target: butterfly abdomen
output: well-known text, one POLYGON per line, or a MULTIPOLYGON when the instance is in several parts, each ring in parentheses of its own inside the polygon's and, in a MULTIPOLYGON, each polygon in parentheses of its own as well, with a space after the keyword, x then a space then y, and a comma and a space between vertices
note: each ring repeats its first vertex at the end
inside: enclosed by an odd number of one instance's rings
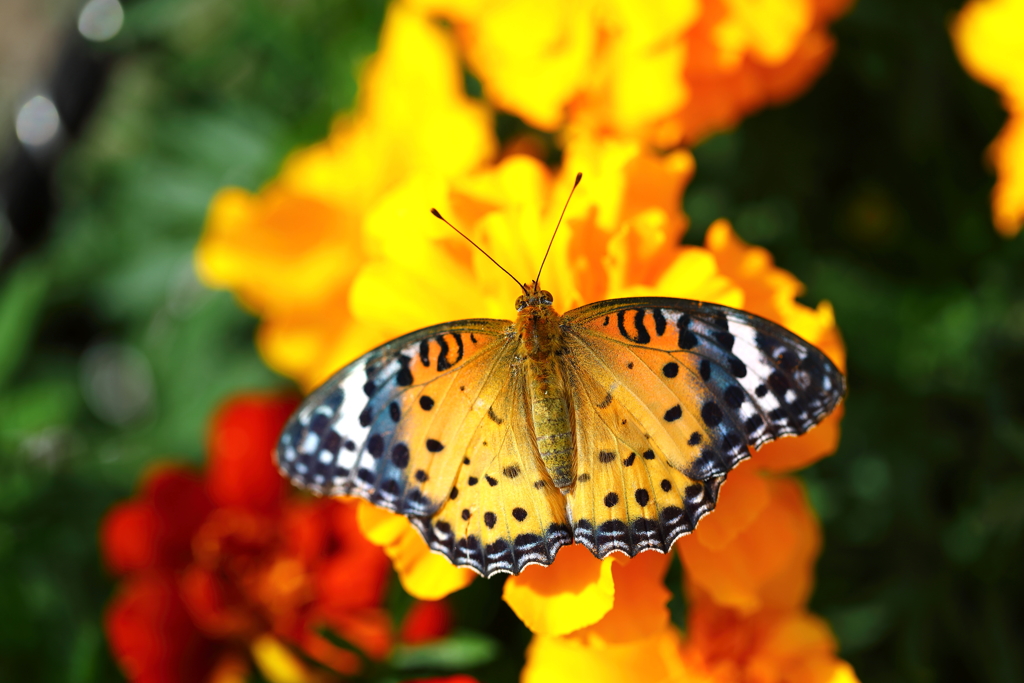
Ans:
POLYGON ((517 322, 517 331, 523 347, 528 379, 528 389, 534 430, 541 459, 554 485, 563 491, 570 487, 575 477, 573 433, 564 381, 558 370, 556 359, 565 348, 559 323, 561 316, 549 304, 529 305, 520 310, 517 322))
POLYGON ((573 483, 575 468, 573 434, 568 405, 563 382, 552 357, 543 362, 527 361, 528 371, 528 386, 534 430, 541 459, 554 485, 563 491, 573 483))

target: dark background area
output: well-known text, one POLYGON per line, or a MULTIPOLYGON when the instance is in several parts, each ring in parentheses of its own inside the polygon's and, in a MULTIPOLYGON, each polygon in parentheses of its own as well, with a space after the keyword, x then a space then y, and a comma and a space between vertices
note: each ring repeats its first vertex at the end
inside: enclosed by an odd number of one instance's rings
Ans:
MULTIPOLYGON (((1024 681, 1022 573, 1024 546, 1024 239, 1002 240, 991 227, 987 198, 993 182, 982 153, 1005 119, 996 95, 966 76, 955 57, 946 26, 961 3, 932 0, 862 0, 835 26, 840 48, 832 66, 807 95, 788 106, 764 111, 696 148, 697 172, 683 203, 693 222, 685 241, 698 243, 713 218, 730 217, 743 238, 771 249, 778 262, 809 285, 805 301, 831 300, 848 347, 850 389, 840 451, 802 473, 826 534, 812 607, 829 620, 862 681, 1024 681)), ((108 43, 73 45, 73 18, 47 81, 55 88, 81 85, 83 78, 60 81, 62 54, 97 63, 95 108, 52 158, 15 163, 19 148, 9 128, 1 133, 5 211, 24 172, 38 173, 53 202, 37 221, 0 225, 4 255, 0 292, 0 680, 85 682, 120 680, 103 642, 101 615, 114 583, 103 573, 96 545, 96 524, 110 504, 129 495, 145 466, 164 458, 201 464, 207 415, 231 392, 288 385, 262 366, 252 344, 255 322, 224 293, 206 291, 194 278, 191 255, 211 195, 227 183, 255 189, 273 176, 287 151, 323 137, 334 114, 352 106, 358 65, 373 51, 383 12, 379 2, 175 0, 127 2, 124 30, 108 43)), ((477 672, 483 680, 513 679, 528 635, 500 600, 500 582, 480 582, 454 599, 464 626, 490 634, 506 644, 497 661, 477 672)))

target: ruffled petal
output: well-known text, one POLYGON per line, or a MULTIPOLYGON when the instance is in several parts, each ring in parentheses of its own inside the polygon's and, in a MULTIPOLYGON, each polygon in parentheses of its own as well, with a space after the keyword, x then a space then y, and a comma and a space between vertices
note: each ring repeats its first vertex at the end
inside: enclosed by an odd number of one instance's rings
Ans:
POLYGON ((682 660, 679 653, 680 636, 674 627, 669 626, 646 638, 615 644, 599 645, 570 636, 566 637, 535 635, 526 652, 526 661, 520 679, 524 683, 541 683, 582 680, 592 683, 617 683, 636 680, 654 683, 685 680, 682 660))
POLYGON ((404 589, 412 596, 422 600, 438 600, 466 586, 478 576, 471 570, 454 566, 443 556, 432 552, 420 535, 405 517, 374 506, 364 501, 358 501, 358 517, 360 529, 369 541, 380 546, 391 560, 404 589))
POLYGON ((743 614, 750 614, 768 608, 794 607, 805 603, 813 583, 813 564, 821 546, 820 528, 798 482, 789 478, 778 478, 760 473, 747 466, 733 471, 723 488, 716 512, 701 523, 693 534, 680 540, 677 545, 685 567, 687 583, 707 594, 714 603, 732 608, 743 614), (767 491, 768 501, 754 514, 757 504, 744 499, 746 494, 760 499, 767 491))
POLYGON ((561 549, 553 563, 548 567, 530 566, 519 575, 507 578, 503 591, 503 598, 529 629, 537 634, 557 636, 567 634, 598 622, 611 610, 615 601, 616 587, 613 575, 614 558, 610 557, 598 561, 588 549, 578 545, 571 545, 561 549))

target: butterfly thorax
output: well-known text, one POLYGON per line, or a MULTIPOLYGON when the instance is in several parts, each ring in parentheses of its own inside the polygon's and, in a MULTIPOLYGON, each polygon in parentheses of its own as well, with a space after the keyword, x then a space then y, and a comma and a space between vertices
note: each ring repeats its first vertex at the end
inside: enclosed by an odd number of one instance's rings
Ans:
POLYGON ((558 362, 564 348, 564 339, 560 324, 561 317, 552 307, 552 297, 548 292, 538 289, 535 282, 530 293, 519 297, 516 306, 518 310, 516 331, 522 345, 533 428, 541 458, 553 484, 564 491, 572 485, 575 477, 575 465, 572 423, 563 377, 558 362))

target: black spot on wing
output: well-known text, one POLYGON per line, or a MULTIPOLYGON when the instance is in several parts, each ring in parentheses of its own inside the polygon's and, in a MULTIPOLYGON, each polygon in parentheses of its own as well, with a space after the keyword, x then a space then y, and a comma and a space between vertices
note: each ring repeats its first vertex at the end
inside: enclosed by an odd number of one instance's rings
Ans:
POLYGON ((456 342, 457 350, 457 355, 455 359, 452 364, 455 364, 459 362, 463 359, 465 350, 463 341, 461 333, 453 333, 452 335, 456 342))
POLYGON ((735 337, 727 331, 717 331, 712 333, 712 336, 720 347, 726 351, 731 351, 735 342, 735 337))
POLYGON ((661 336, 665 333, 667 324, 663 311, 659 308, 654 308, 652 311, 652 317, 655 324, 655 331, 658 336, 661 336))
POLYGON ((425 367, 430 367, 431 363, 429 351, 429 340, 425 339, 419 343, 419 355, 421 364, 425 367))
POLYGON ((395 467, 404 468, 408 466, 410 454, 409 450, 406 444, 399 442, 392 447, 391 454, 391 459, 395 467))
POLYGON ((439 351, 437 365, 437 370, 440 372, 450 369, 452 365, 448 360, 447 356, 449 351, 449 347, 444 335, 440 335, 436 339, 439 346, 439 351))
POLYGON ((711 361, 705 358, 700 361, 699 366, 699 372, 702 379, 706 382, 710 380, 712 372, 711 371, 711 361))
POLYGON ((720 407, 713 401, 707 401, 702 405, 701 412, 701 416, 706 425, 711 428, 715 428, 723 421, 724 415, 720 407))
POLYGON ((396 375, 396 383, 400 386, 410 386, 413 382, 413 376, 409 368, 412 359, 400 353, 398 360, 400 367, 396 375))
POLYGON ((632 311, 635 334, 631 334, 626 325, 626 315, 629 311, 624 309, 617 312, 617 322, 620 335, 629 341, 640 344, 646 344, 650 343, 651 339, 650 333, 646 328, 644 319, 647 312, 643 309, 636 309, 632 311))
POLYGON ((690 315, 682 314, 677 320, 678 337, 677 342, 678 347, 682 350, 690 350, 697 346, 699 342, 695 334, 690 330, 691 320, 690 315))

